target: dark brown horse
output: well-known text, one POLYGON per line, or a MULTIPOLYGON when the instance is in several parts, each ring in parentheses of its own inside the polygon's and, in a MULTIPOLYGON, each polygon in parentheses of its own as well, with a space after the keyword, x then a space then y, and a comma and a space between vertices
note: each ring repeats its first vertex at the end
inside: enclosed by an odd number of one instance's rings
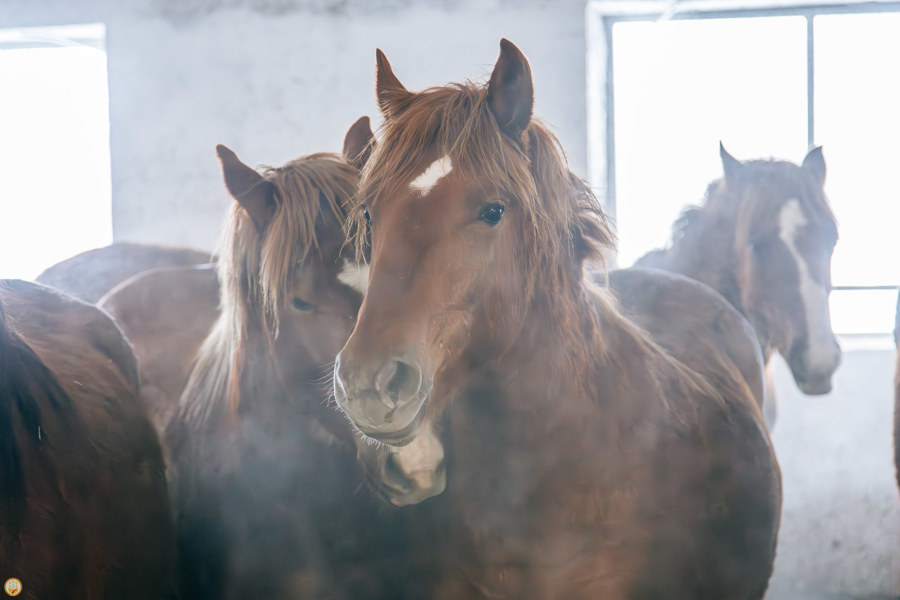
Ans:
POLYGON ((582 274, 586 260, 601 260, 612 244, 607 224, 590 189, 569 171, 551 131, 532 119, 532 79, 527 60, 505 39, 488 85, 460 84, 413 93, 402 87, 382 54, 378 54, 377 95, 385 120, 384 132, 364 171, 356 212, 357 223, 370 222, 370 235, 356 236, 361 245, 371 238, 371 274, 357 324, 335 363, 335 400, 364 434, 387 444, 405 445, 444 419, 448 474, 446 492, 436 500, 449 524, 437 544, 447 560, 437 598, 762 598, 772 569, 780 506, 780 474, 758 409, 744 381, 725 364, 709 364, 704 378, 670 356, 616 309, 614 299, 582 274))
POLYGON ((825 394, 831 391, 831 378, 840 363, 841 353, 831 328, 828 299, 831 288, 830 261, 837 238, 837 227, 823 190, 826 168, 820 147, 810 151, 800 167, 786 161, 760 160, 739 162, 719 146, 725 177, 710 184, 703 204, 686 210, 673 228, 672 240, 668 248, 650 253, 635 264, 674 271, 703 282, 718 291, 749 319, 756 331, 767 362, 776 351, 785 357, 798 386, 805 394, 825 394))
POLYGON ((138 387, 135 358, 120 331, 101 310, 43 286, 22 281, 0 280, 0 581, 14 576, 22 581, 24 599, 72 598, 80 600, 126 598, 153 600, 162 598, 169 581, 173 540, 163 461, 159 442, 137 399, 138 387))
MULTIPOLYGON (((165 419, 177 519, 180 594, 186 598, 416 598, 425 596, 410 573, 401 515, 365 488, 365 475, 357 459, 356 436, 343 415, 328 403, 328 378, 333 361, 355 321, 365 275, 344 243, 345 210, 358 185, 358 168, 372 135, 366 118, 349 130, 343 157, 317 153, 259 173, 245 165, 226 147, 217 148, 227 188, 236 201, 225 226, 216 279, 205 269, 159 270, 145 273, 103 300, 103 306, 118 318, 138 350, 144 386, 152 388, 159 418, 165 419), (200 337, 193 332, 193 320, 211 324, 200 337), (186 285, 183 299, 172 294, 170 285, 186 285), (181 384, 185 385, 174 400, 168 396, 181 384), (218 311, 211 294, 219 289, 218 311)), ((377 447, 362 445, 361 451, 381 452, 377 447)))
POLYGON ((35 280, 41 283, 53 287, 86 302, 95 303, 104 295, 120 283, 141 272, 155 268, 174 267, 208 263, 212 260, 210 253, 186 248, 119 242, 108 246, 87 251, 56 264, 43 271, 35 280))

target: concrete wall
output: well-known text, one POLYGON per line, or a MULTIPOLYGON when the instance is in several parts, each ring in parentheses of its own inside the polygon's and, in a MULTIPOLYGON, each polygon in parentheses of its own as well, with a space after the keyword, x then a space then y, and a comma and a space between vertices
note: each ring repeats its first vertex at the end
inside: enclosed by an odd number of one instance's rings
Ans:
POLYGON ((110 101, 114 234, 117 239, 212 247, 222 215, 230 201, 224 192, 213 147, 219 142, 231 146, 247 164, 278 164, 313 151, 339 151, 346 128, 364 113, 378 122, 374 94, 374 48, 384 49, 399 77, 410 90, 467 78, 486 79, 499 51, 499 38, 508 37, 524 51, 532 63, 536 88, 536 112, 555 128, 576 172, 586 176, 586 136, 584 2, 580 0, 507 2, 502 0, 425 2, 330 0, 137 0, 133 2, 50 0, 39 4, 23 0, 6 0, 0 7, 0 27, 102 22, 107 26, 110 101))

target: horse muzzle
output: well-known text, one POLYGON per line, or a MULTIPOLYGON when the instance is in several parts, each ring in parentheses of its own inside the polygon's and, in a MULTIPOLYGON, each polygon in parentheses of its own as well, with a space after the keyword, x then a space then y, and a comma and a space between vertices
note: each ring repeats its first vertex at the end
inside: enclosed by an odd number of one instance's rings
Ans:
POLYGON ((832 339, 829 343, 817 346, 811 349, 807 346, 801 346, 791 351, 787 358, 788 365, 801 392, 807 395, 823 395, 832 392, 832 376, 840 365, 842 355, 840 347, 836 341, 832 339))
POLYGON ((428 428, 407 446, 397 448, 369 443, 364 440, 357 440, 357 458, 364 467, 370 482, 374 488, 384 499, 398 507, 419 503, 443 492, 446 486, 446 474, 443 447, 428 428))
POLYGON ((334 391, 337 404, 363 434, 380 442, 394 446, 402 446, 409 443, 416 437, 424 420, 425 402, 431 387, 431 379, 423 377, 423 371, 416 360, 408 358, 397 358, 365 366, 350 359, 342 352, 335 358, 334 391))

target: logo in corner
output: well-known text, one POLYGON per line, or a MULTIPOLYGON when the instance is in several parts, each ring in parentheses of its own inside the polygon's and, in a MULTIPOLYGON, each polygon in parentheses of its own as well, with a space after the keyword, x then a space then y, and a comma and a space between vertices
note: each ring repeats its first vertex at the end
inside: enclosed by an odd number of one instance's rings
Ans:
POLYGON ((9 578, 4 585, 4 590, 7 595, 11 597, 18 596, 22 592, 23 588, 22 584, 20 580, 16 578, 9 578))

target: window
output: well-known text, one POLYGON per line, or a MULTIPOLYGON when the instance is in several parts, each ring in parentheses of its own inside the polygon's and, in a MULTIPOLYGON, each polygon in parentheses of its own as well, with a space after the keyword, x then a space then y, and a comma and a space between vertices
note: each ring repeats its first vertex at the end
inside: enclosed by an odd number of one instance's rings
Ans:
POLYGON ((108 102, 106 54, 103 49, 104 29, 101 25, 0 31, 0 80, 3 92, 0 96, 0 226, 0 277, 34 278, 45 267, 84 250, 111 243, 112 231, 108 102))
POLYGON ((900 224, 900 179, 894 175, 900 160, 900 80, 894 74, 900 71, 900 5, 795 7, 678 14, 673 19, 604 18, 606 48, 593 52, 593 67, 611 70, 611 85, 591 102, 594 107, 606 105, 606 121, 594 116, 595 127, 609 129, 609 144, 592 151, 592 161, 605 162, 591 174, 595 183, 607 188, 607 198, 616 217, 619 237, 618 264, 625 266, 668 240, 670 227, 684 206, 701 201, 707 183, 722 175, 717 146, 720 139, 737 159, 777 157, 799 163, 811 145, 823 145, 828 171, 826 190, 842 236, 833 257, 832 321, 836 331, 845 334, 891 332, 900 274, 900 236, 893 232, 900 224))

